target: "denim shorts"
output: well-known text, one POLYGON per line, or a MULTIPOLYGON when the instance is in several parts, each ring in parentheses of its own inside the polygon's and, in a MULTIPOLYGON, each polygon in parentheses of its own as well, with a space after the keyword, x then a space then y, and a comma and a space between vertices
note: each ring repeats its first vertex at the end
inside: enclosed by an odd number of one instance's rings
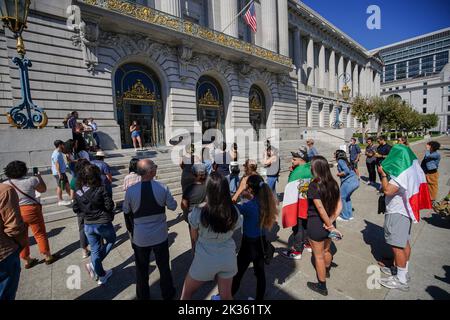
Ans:
POLYGON ((132 138, 136 138, 140 136, 140 132, 138 131, 133 131, 131 135, 132 138))

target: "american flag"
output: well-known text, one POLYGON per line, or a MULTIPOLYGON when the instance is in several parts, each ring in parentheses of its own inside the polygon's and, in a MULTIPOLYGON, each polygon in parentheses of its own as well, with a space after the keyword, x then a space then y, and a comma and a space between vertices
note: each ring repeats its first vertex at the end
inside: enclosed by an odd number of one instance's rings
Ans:
POLYGON ((257 26, 256 13, 255 8, 253 0, 249 8, 245 14, 244 17, 244 19, 247 24, 251 29, 252 31, 256 33, 257 31, 257 26))

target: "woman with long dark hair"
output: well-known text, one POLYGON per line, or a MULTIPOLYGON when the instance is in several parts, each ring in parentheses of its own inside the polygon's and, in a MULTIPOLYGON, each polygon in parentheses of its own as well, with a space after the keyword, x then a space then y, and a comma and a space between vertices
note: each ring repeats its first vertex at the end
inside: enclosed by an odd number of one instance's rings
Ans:
POLYGON ((218 173, 212 173, 207 183, 206 200, 206 205, 202 208, 194 208, 189 215, 188 219, 191 226, 191 236, 195 244, 194 258, 188 274, 185 278, 181 300, 189 300, 192 296, 205 282, 217 279, 220 298, 223 300, 232 300, 231 290, 233 278, 237 272, 236 246, 232 237, 235 230, 242 226, 242 217, 237 208, 233 205, 229 191, 229 186, 227 178, 218 173))
POLYGON ((335 157, 338 165, 337 166, 338 171, 337 175, 341 181, 341 185, 340 190, 343 208, 341 215, 338 217, 338 221, 346 221, 353 220, 353 211, 352 206, 351 197, 354 191, 359 188, 359 180, 357 174, 351 169, 351 165, 344 150, 337 150, 335 153, 335 157))
POLYGON ((332 255, 330 249, 332 235, 343 236, 336 228, 336 220, 342 209, 342 203, 340 196, 339 188, 331 173, 328 162, 323 156, 314 156, 311 162, 311 167, 312 175, 315 177, 310 184, 307 192, 308 208, 307 231, 314 258, 318 283, 308 282, 307 285, 310 289, 323 295, 328 295, 326 284, 326 278, 330 276, 329 272, 332 260, 332 255))
POLYGON ((98 284, 102 285, 106 283, 112 274, 112 270, 104 270, 102 262, 112 249, 116 240, 116 233, 112 223, 114 216, 113 210, 114 204, 111 194, 107 192, 102 182, 100 169, 96 166, 91 164, 86 166, 78 173, 77 180, 77 189, 75 196, 73 207, 73 211, 84 220, 84 230, 89 244, 91 248, 91 262, 85 266, 92 279, 99 277, 98 284))
POLYGON ((238 274, 233 278, 232 292, 234 296, 239 289, 241 280, 248 268, 251 261, 253 264, 254 272, 257 279, 256 296, 256 300, 263 300, 266 288, 264 252, 263 245, 266 241, 265 236, 265 230, 271 230, 276 220, 278 212, 275 197, 270 187, 266 184, 261 176, 257 175, 253 175, 248 177, 246 184, 247 190, 253 195, 253 199, 238 207, 243 216, 243 236, 237 260, 238 266, 238 274))

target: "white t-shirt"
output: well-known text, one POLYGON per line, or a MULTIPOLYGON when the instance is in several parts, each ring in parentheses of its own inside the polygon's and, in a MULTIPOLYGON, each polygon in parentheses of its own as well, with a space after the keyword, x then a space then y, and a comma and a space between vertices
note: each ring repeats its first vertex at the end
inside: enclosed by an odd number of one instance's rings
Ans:
POLYGON ((409 218, 410 218, 407 208, 408 200, 406 194, 406 190, 402 188, 399 184, 392 179, 388 183, 400 188, 399 189, 395 195, 391 196, 386 196, 385 199, 386 206, 386 210, 385 214, 401 214, 409 218))
MULTIPOLYGON (((19 206, 26 205, 34 205, 37 203, 28 197, 22 193, 23 192, 35 199, 40 204, 40 200, 38 194, 35 189, 39 183, 39 179, 36 177, 25 177, 20 179, 11 179, 11 181, 15 186, 21 190, 22 192, 17 191, 16 192, 19 198, 19 206)), ((12 186, 9 181, 3 182, 12 186)))

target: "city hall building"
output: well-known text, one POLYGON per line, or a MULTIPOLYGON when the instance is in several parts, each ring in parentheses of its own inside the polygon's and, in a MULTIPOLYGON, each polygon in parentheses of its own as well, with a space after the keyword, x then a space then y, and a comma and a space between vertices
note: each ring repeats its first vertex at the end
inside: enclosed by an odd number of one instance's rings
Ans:
POLYGON ((439 117, 439 125, 431 130, 442 132, 447 132, 450 128, 450 66, 449 62, 450 46, 450 27, 434 32, 399 42, 373 50, 374 53, 378 53, 385 63, 381 80, 381 96, 393 96, 398 97, 412 105, 416 111, 423 114, 436 113, 439 117))
MULTIPOLYGON (((241 0, 161 0, 135 1, 113 0, 42 0, 32 1, 27 28, 23 33, 28 58, 33 62, 29 70, 31 94, 34 102, 46 111, 49 129, 61 125, 64 117, 73 110, 79 111, 80 119, 93 117, 99 126, 103 146, 110 150, 131 147, 129 127, 134 120, 139 122, 146 145, 151 146, 167 146, 177 129, 192 129, 194 121, 200 121, 203 133, 212 127, 225 133, 225 129, 279 129, 282 140, 298 140, 303 131, 338 132, 333 127, 355 130, 360 126, 351 115, 351 100, 357 95, 368 96, 379 95, 382 63, 377 54, 372 54, 303 3, 291 0, 255 0, 257 32, 253 33, 241 17, 236 17, 249 1, 241 0), (344 101, 341 91, 345 83, 351 88, 350 99, 344 101)), ((10 59, 16 56, 15 41, 10 30, 0 30, 0 130, 14 130, 5 115, 21 98, 19 70, 10 59)))

